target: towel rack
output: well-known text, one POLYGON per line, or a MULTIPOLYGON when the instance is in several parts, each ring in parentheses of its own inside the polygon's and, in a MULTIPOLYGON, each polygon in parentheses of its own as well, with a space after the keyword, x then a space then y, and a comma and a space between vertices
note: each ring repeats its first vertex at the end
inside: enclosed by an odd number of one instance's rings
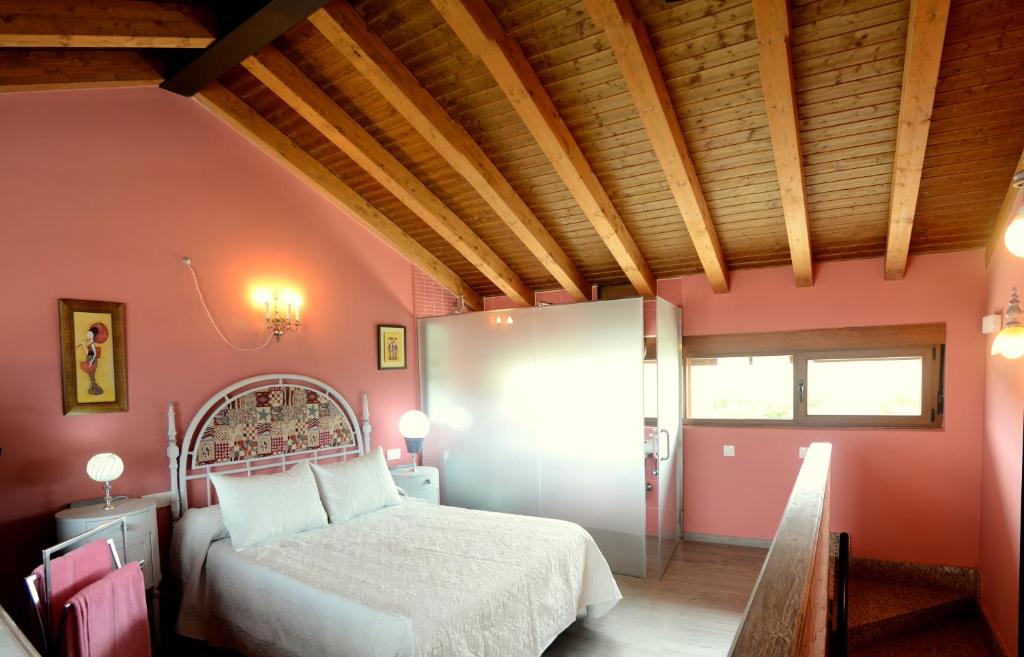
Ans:
MULTIPOLYGON (((120 525, 122 537, 122 545, 127 545, 127 517, 122 516, 95 527, 72 538, 42 550, 43 574, 43 596, 40 600, 39 591, 36 585, 36 575, 32 574, 24 579, 40 625, 44 655, 54 655, 55 641, 56 637, 51 636, 52 621, 51 617, 50 600, 52 592, 51 571, 51 563, 54 553, 59 552, 120 525)), ((110 550, 115 569, 121 568, 122 564, 113 539, 106 540, 110 550)))

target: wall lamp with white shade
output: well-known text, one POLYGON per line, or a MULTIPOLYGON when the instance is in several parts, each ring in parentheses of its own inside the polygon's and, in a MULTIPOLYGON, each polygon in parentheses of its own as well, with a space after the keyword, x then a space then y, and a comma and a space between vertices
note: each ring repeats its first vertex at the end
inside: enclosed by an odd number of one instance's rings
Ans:
MULTIPOLYGON (((1009 224, 1006 229, 1003 237, 1004 243, 1009 251, 1014 255, 1018 257, 1024 257, 1024 205, 1022 205, 1014 218, 1009 224)), ((1016 173, 1013 177, 1011 185, 1018 189, 1024 188, 1024 170, 1016 173)))

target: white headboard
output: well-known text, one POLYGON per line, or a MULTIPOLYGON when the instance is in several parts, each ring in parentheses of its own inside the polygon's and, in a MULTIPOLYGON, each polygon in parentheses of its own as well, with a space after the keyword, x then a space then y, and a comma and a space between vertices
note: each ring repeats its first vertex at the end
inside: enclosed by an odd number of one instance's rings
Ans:
POLYGON ((352 408, 340 393, 320 380, 296 374, 271 374, 252 377, 229 385, 212 396, 195 414, 183 436, 180 451, 177 444, 174 402, 168 404, 168 455, 171 483, 171 516, 176 521, 189 507, 190 490, 202 493, 204 501, 191 506, 205 506, 213 503, 210 474, 243 474, 247 476, 267 470, 283 471, 296 462, 341 460, 366 453, 369 448, 371 430, 367 393, 361 393, 362 421, 361 427, 352 408))

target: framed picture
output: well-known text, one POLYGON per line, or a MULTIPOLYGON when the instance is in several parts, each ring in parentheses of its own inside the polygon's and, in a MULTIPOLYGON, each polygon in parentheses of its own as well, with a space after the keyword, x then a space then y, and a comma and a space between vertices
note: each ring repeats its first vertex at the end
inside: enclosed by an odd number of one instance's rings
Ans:
POLYGON ((377 325, 378 343, 378 370, 405 369, 407 365, 406 352, 406 327, 399 325, 377 325))
POLYGON ((128 408, 128 392, 126 380, 126 353, 123 303, 67 299, 59 299, 58 303, 64 415, 75 414, 113 412, 126 412, 128 408))

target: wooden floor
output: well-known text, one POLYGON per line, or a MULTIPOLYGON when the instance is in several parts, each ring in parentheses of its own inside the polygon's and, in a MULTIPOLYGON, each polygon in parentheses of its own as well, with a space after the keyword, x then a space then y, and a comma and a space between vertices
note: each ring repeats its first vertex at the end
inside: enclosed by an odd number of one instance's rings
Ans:
POLYGON ((724 657, 728 652, 737 626, 766 554, 765 549, 683 542, 679 546, 660 581, 616 576, 624 599, 602 619, 576 623, 560 636, 545 653, 543 657, 724 657))

